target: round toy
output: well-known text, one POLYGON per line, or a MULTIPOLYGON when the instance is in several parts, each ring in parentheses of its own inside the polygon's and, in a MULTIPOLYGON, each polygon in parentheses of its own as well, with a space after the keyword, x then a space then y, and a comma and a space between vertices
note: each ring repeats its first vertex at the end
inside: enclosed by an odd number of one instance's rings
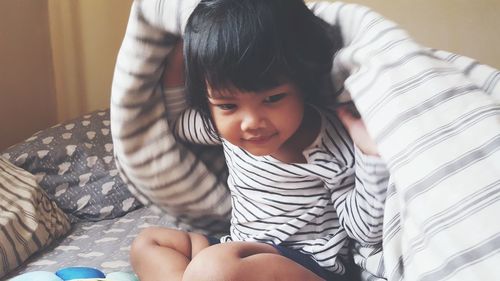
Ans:
POLYGON ((33 280, 40 281, 63 281, 63 279, 62 279, 55 274, 51 272, 43 271, 32 271, 34 272, 30 272, 19 275, 13 278, 9 279, 9 281, 35 281, 33 280))
POLYGON ((126 272, 114 272, 107 274, 106 277, 109 281, 139 281, 139 280, 135 274, 126 272))
POLYGON ((71 281, 110 281, 109 279, 105 278, 86 278, 82 279, 71 279, 71 281))
POLYGON ((68 268, 63 268, 57 271, 55 274, 65 281, 70 280, 81 279, 100 278, 104 278, 106 277, 104 273, 97 269, 89 267, 66 267, 68 268))
POLYGON ((138 277, 134 273, 126 272, 113 272, 106 275, 104 273, 97 269, 89 267, 68 267, 59 270, 55 273, 44 271, 38 271, 28 272, 17 276, 13 278, 9 279, 9 281, 139 281, 138 277))

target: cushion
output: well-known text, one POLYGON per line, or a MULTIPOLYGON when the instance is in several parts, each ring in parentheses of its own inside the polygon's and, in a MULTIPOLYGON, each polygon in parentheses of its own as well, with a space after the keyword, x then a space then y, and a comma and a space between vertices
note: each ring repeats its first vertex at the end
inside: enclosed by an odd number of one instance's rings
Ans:
POLYGON ((119 217, 141 205, 129 191, 126 185, 119 176, 114 161, 109 116, 109 110, 94 112, 38 132, 26 140, 7 149, 2 155, 16 165, 35 175, 37 182, 46 192, 50 198, 56 202, 59 207, 69 215, 72 222, 79 221, 94 221, 119 217))
POLYGON ((0 275, 0 279, 11 270, 23 263, 26 259, 39 250, 65 234, 69 231, 71 226, 68 218, 36 183, 35 176, 20 168, 13 165, 6 160, 0 157, 0 275))

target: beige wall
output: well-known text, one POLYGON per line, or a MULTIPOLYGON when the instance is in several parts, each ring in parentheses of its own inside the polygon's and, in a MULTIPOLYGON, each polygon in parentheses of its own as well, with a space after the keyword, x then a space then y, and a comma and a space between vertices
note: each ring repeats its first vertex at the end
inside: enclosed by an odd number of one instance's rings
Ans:
POLYGON ((500 1, 496 0, 395 0, 343 0, 343 2, 351 2, 366 5, 388 18, 398 23, 404 28, 421 44, 429 47, 446 50, 475 58, 484 63, 500 69, 500 52, 498 46, 500 46, 500 12, 500 1))
POLYGON ((87 112, 108 107, 110 99, 110 91, 113 72, 117 53, 124 34, 132 0, 49 0, 49 4, 52 44, 54 51, 54 59, 58 107, 58 120, 66 120, 87 112))
POLYGON ((112 77, 117 53, 124 35, 132 0, 80 0, 82 36, 82 54, 86 59, 84 63, 84 69, 86 96, 86 103, 88 110, 94 110, 109 106, 112 77))
MULTIPOLYGON (((27 137, 36 131, 87 112, 108 106, 112 76, 116 55, 124 33, 130 7, 131 0, 0 0, 0 150, 27 137)), ((355 2, 369 6, 385 16, 399 23, 413 35, 416 40, 426 46, 448 50, 476 58, 485 63, 500 68, 500 53, 498 49, 500 42, 497 29, 500 25, 500 1, 496 0, 392 0, 345 0, 345 2, 355 2)))
POLYGON ((52 63, 49 34, 47 0, 16 0, 14 1, 0 1, 0 150, 29 136, 33 133, 50 125, 56 123, 57 113, 53 79, 52 63))
POLYGON ((35 132, 60 122, 97 109, 108 107, 113 70, 117 52, 123 37, 132 0, 20 0, 4 1, 0 0, 0 151, 5 148, 26 138, 35 132))

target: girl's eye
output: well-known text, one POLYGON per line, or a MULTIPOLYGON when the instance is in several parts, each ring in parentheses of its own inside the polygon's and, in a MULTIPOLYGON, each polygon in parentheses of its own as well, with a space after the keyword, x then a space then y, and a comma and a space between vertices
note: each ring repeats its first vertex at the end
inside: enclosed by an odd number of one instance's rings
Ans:
POLYGON ((227 111, 232 110, 236 108, 236 105, 234 104, 216 104, 218 105, 214 105, 218 108, 222 110, 227 111))
POLYGON ((264 102, 269 103, 275 103, 283 99, 286 95, 286 93, 279 93, 281 94, 272 95, 265 98, 264 102))

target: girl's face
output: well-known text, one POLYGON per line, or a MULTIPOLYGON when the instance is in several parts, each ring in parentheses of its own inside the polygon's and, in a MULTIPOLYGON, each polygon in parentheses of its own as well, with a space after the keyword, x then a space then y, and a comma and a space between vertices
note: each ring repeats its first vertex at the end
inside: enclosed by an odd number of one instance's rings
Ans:
POLYGON ((293 83, 285 83, 277 87, 267 90, 256 92, 245 92, 232 88, 221 91, 214 91, 207 86, 209 106, 214 123, 220 136, 232 144, 241 148, 256 156, 271 155, 279 151, 282 146, 297 130, 301 124, 304 113, 304 103, 302 94, 293 83))

